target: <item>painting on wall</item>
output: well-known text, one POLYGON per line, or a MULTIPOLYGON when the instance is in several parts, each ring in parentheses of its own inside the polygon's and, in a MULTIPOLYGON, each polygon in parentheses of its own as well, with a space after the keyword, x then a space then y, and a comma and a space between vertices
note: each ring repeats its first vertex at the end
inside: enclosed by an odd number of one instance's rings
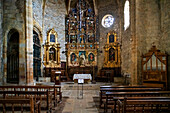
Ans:
POLYGON ((55 42, 55 36, 56 35, 52 34, 50 36, 50 42, 55 42))
POLYGON ((91 52, 88 56, 88 60, 89 62, 93 62, 94 60, 94 54, 92 53, 91 52))
POLYGON ((114 41, 114 35, 110 35, 109 38, 109 43, 113 43, 114 41))
POLYGON ((77 58, 76 54, 74 53, 72 53, 70 57, 71 57, 71 62, 75 62, 77 58))
POLYGON ((109 51, 109 61, 115 61, 115 52, 114 48, 110 48, 109 51))

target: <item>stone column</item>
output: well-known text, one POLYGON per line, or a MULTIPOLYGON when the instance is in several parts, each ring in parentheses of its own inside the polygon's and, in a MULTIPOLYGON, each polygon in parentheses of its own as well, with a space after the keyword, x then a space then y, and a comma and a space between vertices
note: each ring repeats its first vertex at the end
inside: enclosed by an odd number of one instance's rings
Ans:
POLYGON ((3 31, 2 27, 3 19, 3 1, 1 0, 0 3, 0 84, 4 81, 2 80, 3 78, 3 65, 2 67, 3 59, 3 34, 2 36, 3 31))
POLYGON ((26 28, 25 26, 26 32, 26 68, 27 66, 26 70, 26 74, 27 78, 26 77, 27 83, 28 84, 33 83, 33 17, 32 4, 32 0, 26 0, 26 21, 25 19, 26 23, 26 28))
POLYGON ((133 85, 137 84, 137 46, 136 31, 136 12, 135 8, 136 10, 135 0, 131 0, 130 7, 130 13, 131 11, 130 15, 131 27, 130 25, 131 33, 132 42, 131 45, 131 50, 132 56, 131 54, 132 58, 131 56, 132 61, 131 66, 131 73, 130 71, 131 75, 131 85, 133 85))

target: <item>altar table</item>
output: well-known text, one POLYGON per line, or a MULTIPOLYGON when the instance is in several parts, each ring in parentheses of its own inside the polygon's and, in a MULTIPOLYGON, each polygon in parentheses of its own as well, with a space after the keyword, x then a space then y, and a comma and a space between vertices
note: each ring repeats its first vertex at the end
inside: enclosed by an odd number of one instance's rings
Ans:
POLYGON ((92 80, 91 74, 74 74, 73 77, 74 82, 77 83, 78 81, 78 79, 84 79, 85 84, 86 83, 90 82, 90 80, 92 80))

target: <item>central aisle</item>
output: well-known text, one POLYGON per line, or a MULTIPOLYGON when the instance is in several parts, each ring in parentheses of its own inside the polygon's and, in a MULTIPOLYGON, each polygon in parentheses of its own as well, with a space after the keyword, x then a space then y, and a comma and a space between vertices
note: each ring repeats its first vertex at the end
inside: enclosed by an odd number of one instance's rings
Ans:
MULTIPOLYGON (((75 84, 73 83, 68 84, 64 83, 63 85, 62 83, 62 90, 63 100, 58 106, 55 111, 55 113, 103 113, 103 109, 100 109, 99 106, 99 96, 100 86, 103 85, 115 85, 110 83, 106 83, 88 84, 84 84, 83 87, 83 99, 77 99, 77 88, 78 84, 76 82, 75 84)), ((79 85, 79 88, 81 88, 81 85, 79 85)))

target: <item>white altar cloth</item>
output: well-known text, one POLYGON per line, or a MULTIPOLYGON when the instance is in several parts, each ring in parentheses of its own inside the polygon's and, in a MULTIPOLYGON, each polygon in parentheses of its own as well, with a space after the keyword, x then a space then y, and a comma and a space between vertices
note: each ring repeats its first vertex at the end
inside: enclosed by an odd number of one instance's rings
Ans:
POLYGON ((78 79, 88 79, 92 80, 91 74, 74 74, 73 76, 73 80, 78 79))

